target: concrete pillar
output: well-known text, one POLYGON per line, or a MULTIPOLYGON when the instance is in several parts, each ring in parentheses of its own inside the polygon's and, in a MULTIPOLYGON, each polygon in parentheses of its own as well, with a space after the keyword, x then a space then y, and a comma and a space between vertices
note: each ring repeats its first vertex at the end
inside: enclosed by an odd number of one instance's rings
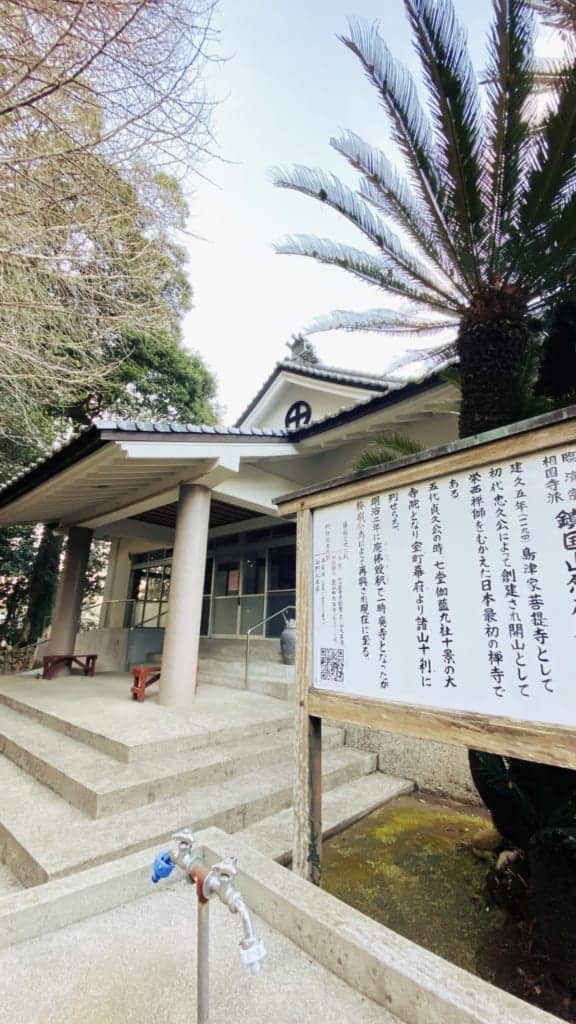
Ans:
POLYGON ((198 485, 181 485, 180 487, 166 627, 162 660, 159 701, 163 705, 173 707, 189 707, 193 704, 198 655, 211 493, 208 488, 198 485))
POLYGON ((92 530, 80 527, 70 527, 68 535, 64 565, 59 582, 48 648, 48 653, 57 654, 68 654, 74 652, 76 634, 78 630, 85 580, 85 574, 89 556, 92 537, 92 530))

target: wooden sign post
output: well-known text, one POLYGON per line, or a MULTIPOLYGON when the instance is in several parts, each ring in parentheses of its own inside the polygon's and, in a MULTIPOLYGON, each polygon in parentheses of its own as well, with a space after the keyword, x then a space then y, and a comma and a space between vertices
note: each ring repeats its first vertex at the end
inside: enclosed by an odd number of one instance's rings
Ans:
POLYGON ((310 488, 277 500, 283 514, 297 514, 297 776, 295 800, 294 870, 317 884, 321 873, 321 721, 327 719, 551 764, 576 767, 576 407, 468 441, 458 442, 350 477, 310 488))

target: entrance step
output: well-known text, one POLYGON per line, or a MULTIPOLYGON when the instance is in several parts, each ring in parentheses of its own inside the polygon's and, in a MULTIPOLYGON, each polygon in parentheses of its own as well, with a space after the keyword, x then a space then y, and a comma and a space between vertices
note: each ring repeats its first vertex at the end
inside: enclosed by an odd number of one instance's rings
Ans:
MULTIPOLYGON (((4 757, 0 757, 0 857, 24 885, 33 885, 103 863, 150 846, 163 845, 173 833, 190 826, 198 828, 216 825, 230 832, 246 829, 257 821, 291 806, 293 793, 293 771, 288 762, 274 762, 261 771, 258 751, 254 752, 254 770, 221 782, 201 785, 183 794, 93 820, 4 757)), ((323 784, 326 791, 353 781, 376 770, 376 755, 342 746, 327 750, 323 759, 323 784)))
MULTIPOLYGON (((286 729, 271 735, 248 736, 241 742, 219 743, 190 751, 168 751, 160 758, 120 764, 96 749, 59 733, 37 721, 0 704, 0 753, 76 807, 94 819, 175 796, 197 787, 222 782, 260 768, 281 763, 291 764, 293 757, 293 733, 286 729)), ((344 744, 344 730, 334 728, 325 730, 324 749, 333 749, 344 744)))
POLYGON ((125 763, 164 758, 167 754, 197 750, 214 743, 238 742, 247 737, 276 733, 291 728, 294 719, 291 708, 274 700, 262 699, 258 694, 244 693, 239 704, 236 690, 210 687, 205 682, 201 684, 192 712, 172 714, 156 704, 154 691, 142 705, 130 700, 130 678, 103 674, 90 681, 81 677, 56 679, 40 687, 36 679, 0 679, 0 712, 3 706, 18 712, 55 731, 125 763))
MULTIPOLYGON (((226 660, 244 664, 246 648, 246 637, 234 638, 200 637, 199 653, 200 659, 211 659, 226 660)), ((280 643, 278 638, 266 638, 252 637, 250 644, 250 662, 264 662, 268 664, 281 664, 280 643)))
POLYGON ((295 673, 294 666, 285 665, 279 662, 270 662, 263 660, 250 660, 247 680, 246 678, 244 660, 221 659, 213 657, 200 659, 200 678, 201 684, 224 686, 228 688, 243 689, 282 700, 289 701, 293 699, 295 692, 295 673))
MULTIPOLYGON (((412 793, 416 785, 411 781, 376 772, 322 793, 322 822, 324 839, 341 831, 396 797, 412 793)), ((273 815, 264 818, 238 833, 242 838, 261 853, 284 864, 291 861, 294 837, 294 809, 290 807, 273 815)))
POLYGON ((4 864, 0 863, 0 900, 5 896, 13 894, 22 890, 23 886, 17 879, 10 869, 4 864))

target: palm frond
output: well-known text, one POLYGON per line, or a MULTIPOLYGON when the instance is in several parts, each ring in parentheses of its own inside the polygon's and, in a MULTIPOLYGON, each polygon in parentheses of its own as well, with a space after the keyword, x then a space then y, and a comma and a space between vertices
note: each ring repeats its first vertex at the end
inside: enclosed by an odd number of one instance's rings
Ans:
POLYGON ((563 204, 554 209, 543 227, 529 238, 524 240, 524 244, 514 256, 519 278, 530 282, 531 291, 538 296, 539 305, 550 305, 550 301, 560 301, 562 294, 571 294, 575 291, 576 271, 576 190, 563 204))
POLYGON ((279 254, 290 255, 303 255, 314 259, 323 264, 336 266, 347 271, 364 282, 376 286, 393 294, 398 294, 418 305, 446 313, 446 304, 433 294, 427 292, 422 288, 415 288, 408 277, 400 271, 394 271, 386 260, 361 250, 334 242, 328 239, 310 235, 287 236, 274 244, 274 251, 279 254))
POLYGON ((535 233, 545 230, 547 222, 564 203, 569 200, 572 192, 576 186, 576 61, 563 73, 558 92, 557 104, 549 113, 537 136, 533 154, 533 166, 528 176, 520 213, 521 245, 535 233))
POLYGON ((561 82, 564 75, 568 69, 570 61, 570 56, 569 54, 562 58, 550 58, 534 57, 534 90, 535 94, 555 92, 561 82))
POLYGON ((381 150, 371 146, 349 129, 338 138, 332 137, 329 144, 346 159, 351 165, 365 176, 360 183, 360 195, 396 222, 429 261, 436 265, 437 271, 452 282, 459 272, 443 248, 424 205, 412 191, 406 181, 381 150))
POLYGON ((484 184, 486 204, 491 209, 489 273, 493 276, 501 271, 500 261, 502 244, 517 221, 519 200, 525 183, 532 136, 526 112, 527 103, 534 85, 534 20, 527 0, 494 0, 494 17, 489 42, 488 83, 489 115, 488 171, 484 184))
POLYGON ((456 340, 440 345, 417 349, 409 349, 386 367, 386 376, 396 374, 398 370, 422 362, 427 368, 427 372, 433 372, 445 367, 458 358, 456 340))
POLYGON ((458 225, 460 261, 479 284, 481 276, 480 249, 485 229, 485 209, 482 194, 482 158, 483 144, 482 115, 475 72, 470 60, 466 36, 455 15, 451 0, 405 0, 405 5, 412 28, 431 102, 435 125, 440 169, 451 214, 458 225))
POLYGON ((419 453, 424 450, 424 446, 419 442, 410 438, 405 435, 393 432, 385 432, 374 439, 360 454, 353 463, 353 471, 358 472, 375 467, 395 460, 399 458, 419 453))
POLYGON ((576 0, 531 0, 530 6, 535 11, 541 15, 545 21, 553 27, 567 33, 576 33, 576 0))
POLYGON ((409 313, 404 313, 394 310, 374 309, 363 312, 358 312, 343 310, 335 310, 328 314, 317 317, 305 328, 305 334, 320 333, 333 330, 358 331, 396 335, 431 334, 457 329, 458 319, 420 319, 409 313))
POLYGON ((416 87, 410 74, 393 56, 379 33, 376 24, 371 25, 355 20, 349 20, 349 34, 339 38, 359 59, 369 80, 375 87, 390 118, 393 137, 409 169, 413 185, 419 197, 426 207, 446 250, 459 266, 458 248, 455 243, 449 209, 441 176, 438 172, 439 156, 434 141, 432 127, 420 103, 416 87))
POLYGON ((334 175, 319 170, 298 165, 289 169, 276 168, 272 171, 274 183, 277 187, 291 189, 321 201, 342 215, 366 236, 383 254, 390 265, 400 271, 416 285, 423 286, 443 300, 447 308, 457 308, 458 304, 453 292, 441 287, 429 272, 427 267, 409 253, 401 241, 372 210, 367 203, 334 175))

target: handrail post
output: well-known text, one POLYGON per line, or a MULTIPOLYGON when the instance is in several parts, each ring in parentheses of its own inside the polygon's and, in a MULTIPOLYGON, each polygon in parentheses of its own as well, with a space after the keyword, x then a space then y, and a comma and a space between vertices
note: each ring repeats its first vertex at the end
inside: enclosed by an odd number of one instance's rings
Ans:
POLYGON ((248 690, 249 656, 250 632, 248 629, 246 636, 245 661, 244 684, 244 689, 248 690))
POLYGON ((244 688, 248 689, 249 655, 249 645, 252 632, 274 618, 290 610, 296 610, 296 605, 288 605, 278 611, 266 617, 248 629, 246 633, 245 662, 244 679, 244 688))

